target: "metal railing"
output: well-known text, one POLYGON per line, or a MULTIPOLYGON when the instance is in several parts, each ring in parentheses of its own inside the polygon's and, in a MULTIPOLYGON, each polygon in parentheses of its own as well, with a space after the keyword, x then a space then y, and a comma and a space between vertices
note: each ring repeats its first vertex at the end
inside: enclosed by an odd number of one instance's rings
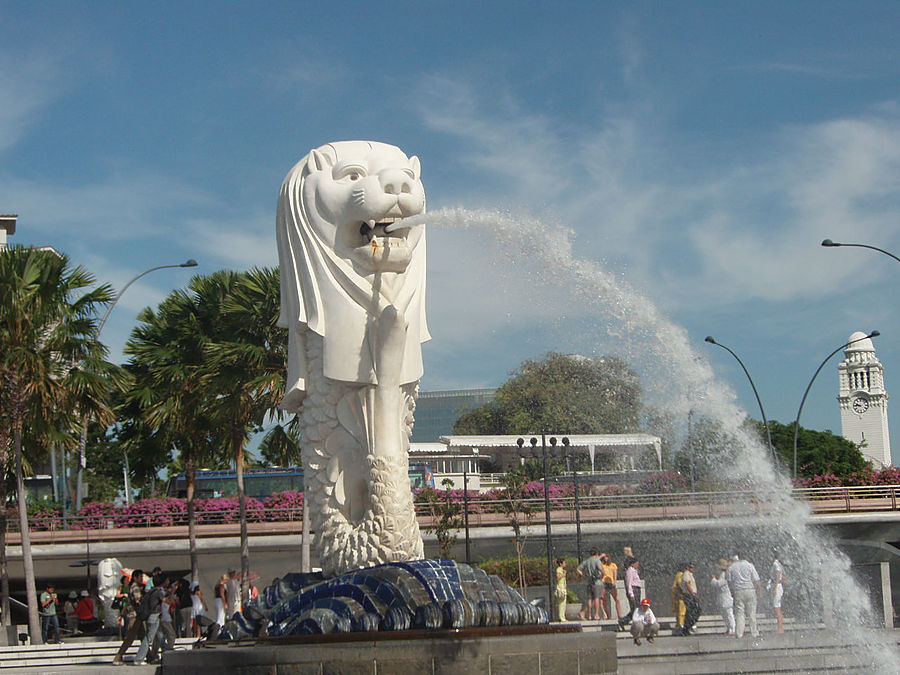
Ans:
MULTIPOLYGON (((578 504, 582 522, 592 522, 681 518, 707 518, 752 513, 765 513, 775 508, 774 493, 768 494, 748 490, 743 491, 579 496, 578 504)), ((36 515, 29 518, 30 531, 35 532, 65 532, 92 531, 92 537, 103 538, 97 531, 144 530, 187 526, 187 512, 170 512, 146 514, 128 514, 120 513, 68 517, 36 515)), ((793 498, 806 502, 815 514, 897 511, 900 485, 800 488, 792 490, 793 498)), ((297 531, 302 523, 302 507, 286 508, 269 508, 261 507, 248 510, 248 522, 254 532, 297 531)), ((480 499, 474 494, 469 501, 470 526, 487 526, 505 523, 510 500, 496 499, 480 499)), ((198 511, 197 524, 201 529, 218 530, 238 523, 237 511, 198 511)), ((551 515, 554 522, 574 522, 575 506, 574 496, 550 498, 551 515)), ((544 509, 543 497, 515 500, 519 513, 543 514, 544 509)), ((434 517, 429 503, 417 503, 415 507, 417 515, 427 527, 434 517)), ((17 532, 18 519, 9 519, 10 532, 17 532)))

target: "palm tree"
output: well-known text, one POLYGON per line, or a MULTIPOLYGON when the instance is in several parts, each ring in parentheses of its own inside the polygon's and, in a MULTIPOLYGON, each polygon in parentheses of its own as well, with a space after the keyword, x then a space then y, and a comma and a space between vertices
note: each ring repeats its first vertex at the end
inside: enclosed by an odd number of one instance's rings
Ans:
MULTIPOLYGON (((179 453, 186 476, 187 488, 187 509, 192 580, 198 581, 199 569, 197 549, 194 486, 197 463, 218 450, 209 417, 210 396, 203 382, 206 343, 213 324, 218 321, 220 303, 209 307, 197 293, 179 290, 173 292, 154 310, 146 307, 137 317, 141 324, 133 330, 124 351, 130 358, 126 367, 134 383, 127 397, 126 408, 139 413, 139 419, 134 422, 140 436, 150 436, 158 446, 175 449, 179 453)), ((190 290, 200 283, 201 277, 194 277, 189 284, 190 290)))
MULTIPOLYGON (((103 349, 94 336, 97 309, 112 300, 112 291, 106 284, 78 295, 96 281, 82 266, 71 268, 67 257, 53 251, 30 249, 17 246, 0 252, 0 357, 0 376, 4 386, 0 424, 6 428, 0 436, 11 437, 14 451, 20 529, 28 606, 29 627, 33 644, 41 644, 37 599, 30 542, 23 469, 23 434, 27 423, 41 417, 48 419, 52 410, 65 413, 69 394, 65 388, 73 364, 101 357, 103 349)), ((2 531, 0 545, 5 546, 5 531, 2 531)))
POLYGON ((223 274, 207 277, 208 284, 196 289, 210 300, 222 298, 223 321, 217 325, 222 331, 207 344, 208 361, 205 381, 216 400, 212 414, 219 428, 225 430, 229 438, 235 463, 239 504, 241 549, 241 598, 248 598, 249 570, 249 549, 246 514, 246 498, 243 481, 244 447, 251 430, 260 429, 266 417, 273 411, 280 416, 277 406, 284 394, 285 382, 284 378, 286 331, 276 325, 279 312, 279 273, 270 269, 255 269, 240 275, 223 274))
POLYGON ((269 429, 259 444, 259 449, 263 462, 268 465, 283 466, 300 466, 302 463, 299 430, 299 417, 295 415, 286 423, 277 423, 269 429))

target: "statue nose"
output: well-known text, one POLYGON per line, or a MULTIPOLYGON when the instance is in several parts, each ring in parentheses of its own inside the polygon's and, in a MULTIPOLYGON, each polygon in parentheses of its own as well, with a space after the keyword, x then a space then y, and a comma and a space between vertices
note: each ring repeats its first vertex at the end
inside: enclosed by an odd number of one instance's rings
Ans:
POLYGON ((379 178, 386 194, 397 195, 411 192, 413 179, 405 172, 401 170, 388 170, 380 173, 379 178))

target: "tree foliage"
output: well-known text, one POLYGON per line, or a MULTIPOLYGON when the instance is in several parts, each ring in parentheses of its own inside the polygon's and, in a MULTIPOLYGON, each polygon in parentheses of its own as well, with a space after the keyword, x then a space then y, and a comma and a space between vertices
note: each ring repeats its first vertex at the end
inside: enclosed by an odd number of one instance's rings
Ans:
MULTIPOLYGON (((798 476, 810 477, 818 475, 831 474, 841 479, 846 478, 851 474, 864 470, 868 464, 860 449, 851 441, 830 431, 816 431, 800 426, 798 436, 798 476)), ((783 424, 770 419, 769 426, 773 444, 782 466, 791 471, 793 467, 793 450, 794 424, 783 424)), ((763 439, 765 433, 761 423, 756 423, 763 439)))
POLYGON ((641 406, 641 386, 637 375, 629 365, 617 357, 590 358, 556 353, 550 353, 538 360, 526 360, 498 390, 494 400, 461 416, 453 428, 455 434, 526 434, 545 429, 572 434, 611 434, 632 432, 638 429, 641 406))
MULTIPOLYGON (((29 249, 17 246, 0 251, 0 378, 3 387, 0 397, 0 475, 5 475, 8 467, 8 443, 12 441, 19 504, 25 505, 24 470, 24 437, 28 435, 30 450, 46 448, 53 442, 72 443, 82 424, 80 412, 89 409, 106 418, 110 413, 97 372, 105 369, 103 348, 96 340, 97 311, 113 299, 108 285, 95 287, 95 280, 83 267, 71 267, 67 257, 50 250, 29 249)), ((26 508, 19 508, 19 515, 30 632, 33 643, 40 644, 36 591, 26 508)), ((0 541, 2 552, 1 568, 4 622, 9 615, 5 545, 5 510, 0 541)), ((5 504, 5 495, 0 493, 0 504, 5 504)))

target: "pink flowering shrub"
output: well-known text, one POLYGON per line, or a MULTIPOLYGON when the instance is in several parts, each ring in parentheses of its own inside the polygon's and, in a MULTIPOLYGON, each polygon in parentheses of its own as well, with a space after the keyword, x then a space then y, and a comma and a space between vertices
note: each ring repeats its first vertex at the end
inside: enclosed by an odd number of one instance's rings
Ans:
POLYGON ((264 508, 266 509, 265 520, 269 522, 278 521, 299 520, 302 516, 302 511, 304 503, 304 496, 303 492, 289 490, 281 492, 275 493, 266 498, 264 502, 264 508))
MULTIPOLYGON (((38 503, 28 504, 27 509, 30 530, 53 530, 62 528, 62 520, 61 511, 54 503, 46 502, 36 502, 38 503)), ((9 509, 9 523, 18 523, 18 511, 14 509, 9 509)))
POLYGON ((683 492, 688 491, 690 483, 688 479, 677 472, 671 470, 652 474, 643 478, 636 488, 636 493, 647 494, 657 494, 683 492))
POLYGON ((840 487, 842 484, 842 480, 834 474, 824 474, 811 477, 799 477, 794 480, 794 486, 800 488, 809 488, 840 487))
MULTIPOLYGON (((608 485, 594 492, 597 496, 616 496, 633 494, 635 489, 621 485, 608 485)), ((584 494, 580 488, 580 495, 584 494)))
POLYGON ((121 511, 123 518, 119 520, 120 526, 127 527, 162 526, 182 525, 187 523, 186 508, 186 500, 171 497, 163 498, 153 497, 142 499, 124 507, 121 511))
POLYGON ((121 518, 120 511, 112 503, 104 502, 89 502, 83 506, 81 510, 77 513, 78 519, 71 527, 71 529, 97 529, 106 527, 109 521, 113 522, 114 526, 118 526, 118 522, 121 518))
POLYGON ((873 484, 880 485, 900 485, 900 470, 892 465, 890 465, 874 473, 873 480, 873 484))
POLYGON ((870 467, 853 473, 842 479, 833 474, 818 475, 810 477, 799 477, 793 481, 795 487, 802 488, 868 486, 883 485, 900 485, 900 469, 891 465, 875 471, 870 467))
MULTIPOLYGON (((240 499, 236 497, 222 497, 196 501, 196 523, 201 524, 234 523, 239 522, 240 499)), ((247 497, 245 503, 247 518, 247 522, 263 522, 263 504, 255 498, 247 497)))

